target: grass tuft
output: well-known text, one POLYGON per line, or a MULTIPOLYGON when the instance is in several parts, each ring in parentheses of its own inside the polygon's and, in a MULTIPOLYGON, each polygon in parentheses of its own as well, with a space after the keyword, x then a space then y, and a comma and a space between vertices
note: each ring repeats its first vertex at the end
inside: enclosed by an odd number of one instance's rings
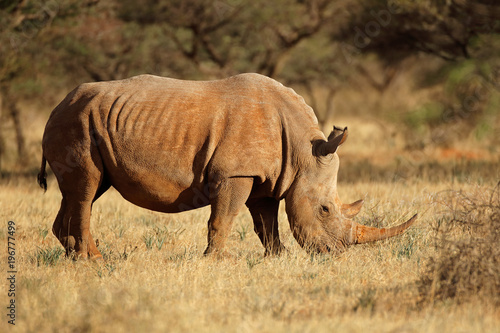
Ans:
POLYGON ((59 246, 54 246, 56 247, 48 248, 38 248, 38 249, 33 257, 35 263, 36 262, 37 266, 43 266, 41 265, 49 266, 53 266, 57 264, 61 258, 61 256, 66 252, 59 246))

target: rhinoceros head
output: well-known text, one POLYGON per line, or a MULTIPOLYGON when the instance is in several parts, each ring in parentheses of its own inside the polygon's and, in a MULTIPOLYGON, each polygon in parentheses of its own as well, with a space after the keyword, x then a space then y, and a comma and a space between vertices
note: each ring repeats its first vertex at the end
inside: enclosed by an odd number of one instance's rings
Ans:
POLYGON ((292 231, 294 236, 301 246, 314 252, 342 252, 348 245, 370 242, 380 240, 401 234, 415 221, 416 215, 406 222, 398 226, 387 229, 381 229, 361 225, 350 219, 358 213, 362 205, 362 200, 349 205, 340 203, 337 192, 337 175, 339 167, 339 160, 336 150, 347 139, 347 128, 341 129, 335 127, 327 140, 316 140, 312 142, 312 150, 311 157, 301 162, 303 164, 300 171, 285 197, 286 205, 286 210, 292 231))

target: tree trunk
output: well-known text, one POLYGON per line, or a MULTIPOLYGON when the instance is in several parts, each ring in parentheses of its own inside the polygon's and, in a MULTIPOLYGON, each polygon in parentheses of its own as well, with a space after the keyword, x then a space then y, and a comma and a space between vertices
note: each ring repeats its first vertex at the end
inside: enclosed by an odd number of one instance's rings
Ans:
MULTIPOLYGON (((3 136, 2 127, 0 127, 0 173, 1 175, 2 167, 2 159, 4 154, 5 148, 5 144, 3 136)), ((2 119, 2 115, 3 107, 2 109, 3 103, 3 96, 0 92, 0 120, 2 119)))
POLYGON ((13 121, 16 135, 16 141, 18 157, 19 160, 23 160, 26 156, 25 142, 25 138, 22 130, 22 126, 21 121, 20 112, 15 101, 16 100, 7 99, 8 107, 11 116, 13 121))

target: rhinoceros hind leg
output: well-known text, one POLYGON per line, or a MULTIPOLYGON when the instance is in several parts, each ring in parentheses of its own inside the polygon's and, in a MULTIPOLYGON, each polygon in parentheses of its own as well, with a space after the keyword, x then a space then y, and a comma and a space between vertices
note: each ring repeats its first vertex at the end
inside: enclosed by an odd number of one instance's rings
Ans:
POLYGON ((74 259, 85 258, 98 259, 103 257, 98 250, 90 232, 90 219, 92 200, 83 201, 73 194, 63 194, 63 197, 60 210, 53 225, 53 231, 55 235, 59 240, 66 250, 66 255, 74 255, 74 259))
POLYGON ((241 208, 247 200, 252 188, 253 182, 253 178, 245 177, 240 177, 236 178, 228 178, 213 182, 214 185, 210 187, 212 190, 210 194, 211 214, 208 224, 208 244, 204 254, 221 253, 224 247, 225 241, 231 229, 232 223, 241 208))
POLYGON ((285 248, 280 242, 278 226, 278 217, 279 201, 273 198, 260 198, 262 199, 252 200, 246 203, 252 216, 254 225, 254 230, 261 241, 265 249, 265 256, 272 255, 279 255, 285 248))
POLYGON ((90 232, 90 220, 92 205, 97 198, 109 188, 109 185, 103 182, 103 177, 102 166, 94 163, 85 163, 85 160, 80 160, 82 163, 73 167, 72 171, 58 173, 55 171, 62 195, 62 200, 60 209, 53 226, 53 232, 59 240, 66 250, 67 255, 75 255, 75 259, 84 258, 98 259, 102 257, 90 232))

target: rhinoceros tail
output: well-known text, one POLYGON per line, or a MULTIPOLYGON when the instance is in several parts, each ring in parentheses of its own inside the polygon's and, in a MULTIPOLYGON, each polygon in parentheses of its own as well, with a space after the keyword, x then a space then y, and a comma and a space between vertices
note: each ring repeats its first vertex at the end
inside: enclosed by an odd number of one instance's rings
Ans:
POLYGON ((37 181, 40 187, 44 189, 45 192, 47 189, 47 183, 46 178, 47 174, 45 170, 46 168, 46 159, 43 155, 42 157, 42 161, 40 171, 38 174, 37 179, 37 181))

